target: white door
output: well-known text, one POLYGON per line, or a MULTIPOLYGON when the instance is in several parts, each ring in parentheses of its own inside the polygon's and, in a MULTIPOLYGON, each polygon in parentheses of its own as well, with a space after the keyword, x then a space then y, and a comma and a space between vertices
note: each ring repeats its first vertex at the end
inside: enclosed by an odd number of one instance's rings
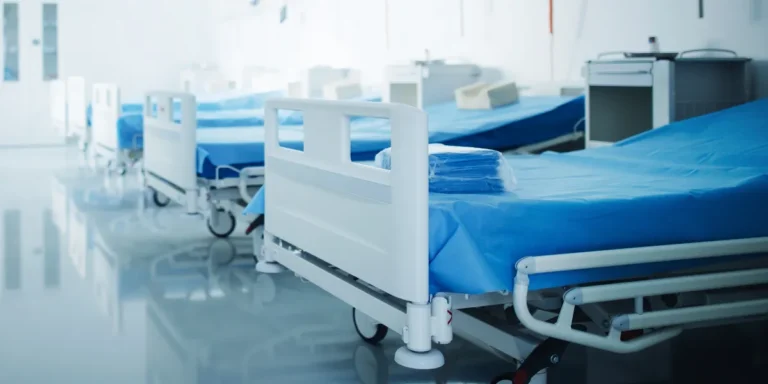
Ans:
POLYGON ((3 26, 0 32, 3 38, 2 53, 4 72, 0 80, 0 147, 48 145, 62 143, 62 139, 53 129, 50 115, 48 81, 58 77, 58 4, 49 0, 17 0, 13 1, 2 1, 3 26))

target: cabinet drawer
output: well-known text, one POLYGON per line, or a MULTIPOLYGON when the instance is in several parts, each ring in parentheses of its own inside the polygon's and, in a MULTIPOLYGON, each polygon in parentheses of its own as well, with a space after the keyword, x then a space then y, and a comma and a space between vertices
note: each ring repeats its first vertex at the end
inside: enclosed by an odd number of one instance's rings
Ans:
POLYGON ((589 63, 588 68, 588 84, 595 86, 625 86, 648 87, 652 86, 653 82, 652 74, 653 62, 642 62, 638 63, 624 62, 612 62, 610 63, 589 63))

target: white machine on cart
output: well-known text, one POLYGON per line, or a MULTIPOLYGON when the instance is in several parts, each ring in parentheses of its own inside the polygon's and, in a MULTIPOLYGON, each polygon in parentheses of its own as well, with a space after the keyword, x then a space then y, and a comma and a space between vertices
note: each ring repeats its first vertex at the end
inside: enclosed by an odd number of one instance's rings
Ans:
POLYGON ((396 104, 281 99, 266 102, 266 162, 269 176, 263 249, 260 263, 274 265, 277 272, 283 266, 353 306, 357 332, 370 344, 382 340, 389 329, 401 334, 404 344, 395 354, 396 363, 415 369, 436 369, 444 364, 443 354, 431 345, 451 343, 455 332, 499 351, 521 362, 517 372, 527 372, 529 377, 505 377, 515 383, 546 383, 547 368, 557 363, 569 342, 618 353, 637 352, 678 335, 684 328, 738 320, 768 314, 768 301, 759 289, 743 301, 706 301, 703 305, 684 307, 662 305, 646 312, 643 304, 662 295, 741 287, 755 288, 768 282, 768 269, 729 270, 698 274, 649 278, 628 282, 611 282, 582 287, 529 292, 529 275, 663 261, 767 253, 768 238, 760 238, 660 246, 522 258, 518 263, 514 291, 479 295, 431 294, 429 287, 429 245, 428 137, 426 113, 415 108, 396 104), (350 162, 349 116, 366 116, 390 119, 392 132, 391 171, 350 162), (304 111, 305 146, 303 152, 281 147, 277 137, 277 109, 304 111), (509 331, 510 323, 494 325, 494 309, 503 315, 509 307, 518 326, 509 331), (634 308, 609 311, 607 304, 620 300, 635 302, 634 308), (551 314, 547 319, 532 315, 540 309, 551 314), (576 312, 588 315, 581 320, 576 312))
MULTIPOLYGON (((247 168, 236 170, 240 174, 239 178, 217 178, 213 180, 198 178, 196 165, 197 143, 197 109, 196 98, 189 93, 152 92, 146 95, 144 114, 144 141, 143 178, 145 187, 153 191, 153 199, 156 205, 165 206, 173 201, 185 207, 187 215, 202 215, 207 221, 209 232, 218 237, 228 237, 235 229, 237 222, 236 217, 242 217, 242 211, 263 182, 263 167, 252 169, 247 168), (180 123, 173 120, 174 101, 180 105, 180 123), (153 103, 158 105, 154 114, 153 103)), ((230 167, 220 167, 217 172, 222 168, 234 169, 230 167)))

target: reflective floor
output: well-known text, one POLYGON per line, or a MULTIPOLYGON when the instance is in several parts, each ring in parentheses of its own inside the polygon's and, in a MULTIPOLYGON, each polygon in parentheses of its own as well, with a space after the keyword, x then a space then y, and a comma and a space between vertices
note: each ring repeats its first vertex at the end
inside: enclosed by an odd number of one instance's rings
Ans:
MULTIPOLYGON (((487 383, 494 376, 512 368, 510 362, 460 339, 445 348, 447 366, 434 372, 417 372, 394 365, 393 356, 401 342, 391 333, 380 348, 368 346, 354 333, 349 306, 290 274, 262 275, 254 272, 250 238, 236 236, 228 240, 213 239, 200 219, 184 215, 177 207, 156 208, 146 201, 134 174, 115 178, 82 168, 77 153, 70 149, 0 151, 0 257, 0 383, 487 383)), ((575 347, 569 349, 560 365, 550 371, 549 383, 766 383, 768 333, 762 323, 687 332, 672 342, 637 355, 621 356, 575 347)))

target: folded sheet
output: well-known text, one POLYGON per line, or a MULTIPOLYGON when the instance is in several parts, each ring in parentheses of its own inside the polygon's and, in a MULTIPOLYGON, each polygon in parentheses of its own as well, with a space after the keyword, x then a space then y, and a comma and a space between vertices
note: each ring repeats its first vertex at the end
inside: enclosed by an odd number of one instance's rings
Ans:
MULTIPOLYGON (((461 193, 465 194, 480 193, 501 193, 511 191, 515 184, 514 172, 504 157, 499 151, 478 148, 450 146, 439 144, 431 144, 428 149, 429 173, 429 191, 436 193, 461 193)), ((387 148, 378 153, 375 159, 376 165, 384 169, 391 169, 391 149, 387 148)))

